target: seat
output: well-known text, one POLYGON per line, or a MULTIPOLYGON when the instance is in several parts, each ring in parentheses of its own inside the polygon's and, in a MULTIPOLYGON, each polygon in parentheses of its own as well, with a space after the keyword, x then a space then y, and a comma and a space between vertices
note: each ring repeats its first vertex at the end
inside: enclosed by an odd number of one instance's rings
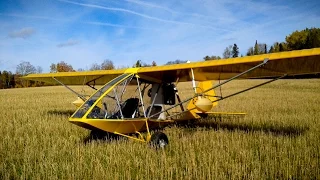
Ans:
MULTIPOLYGON (((161 106, 155 105, 152 107, 151 113, 150 111, 150 116, 157 113, 161 112, 162 108, 161 106)), ((146 114, 147 116, 151 108, 151 106, 149 106, 146 111, 146 114)), ((157 115, 152 117, 152 119, 158 119, 160 115, 160 114, 157 115)))
POLYGON ((134 113, 138 108, 139 103, 139 99, 137 98, 130 98, 126 100, 122 105, 122 106, 121 110, 124 118, 133 118, 134 113))
MULTIPOLYGON (((130 98, 121 104, 121 111, 124 119, 125 118, 133 118, 133 116, 135 112, 138 108, 139 103, 139 99, 137 98, 130 98)), ((106 119, 121 119, 121 115, 120 110, 119 110, 111 116, 106 119)))

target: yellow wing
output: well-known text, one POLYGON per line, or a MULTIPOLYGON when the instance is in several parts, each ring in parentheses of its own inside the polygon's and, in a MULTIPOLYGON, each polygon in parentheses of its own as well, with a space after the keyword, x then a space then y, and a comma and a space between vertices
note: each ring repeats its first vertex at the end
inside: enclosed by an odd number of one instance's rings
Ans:
POLYGON ((239 78, 260 78, 280 76, 285 74, 292 75, 311 74, 320 73, 320 48, 315 48, 313 49, 301 50, 267 54, 234 58, 218 60, 214 60, 198 62, 186 64, 180 64, 164 66, 159 66, 139 69, 137 73, 164 80, 169 82, 173 82, 177 80, 182 81, 191 81, 191 73, 190 69, 192 68, 194 72, 195 80, 199 81, 225 79, 228 79, 245 71, 261 63, 266 59, 270 60, 265 65, 242 76, 239 78))
POLYGON ((97 70, 95 71, 71 72, 46 73, 44 74, 31 74, 24 77, 22 78, 29 80, 44 82, 51 84, 57 84, 57 83, 56 79, 62 82, 66 85, 82 85, 88 83, 98 85, 102 85, 120 75, 126 72, 124 71, 126 70, 97 70))
POLYGON ((261 63, 266 59, 270 60, 265 65, 242 76, 239 78, 260 78, 280 76, 285 74, 292 75, 320 73, 320 48, 313 48, 315 49, 310 49, 267 54, 260 55, 226 59, 206 61, 182 64, 171 65, 139 68, 132 71, 132 68, 121 70, 102 70, 98 71, 76 72, 46 73, 48 74, 31 74, 24 77, 25 79, 45 82, 50 83, 56 83, 55 78, 67 85, 80 85, 85 84, 88 82, 94 83, 97 85, 101 85, 121 74, 128 72, 137 72, 140 76, 152 77, 149 79, 155 79, 168 82, 183 81, 191 81, 191 67, 194 72, 195 80, 199 81, 225 79, 230 78, 247 70, 261 63))

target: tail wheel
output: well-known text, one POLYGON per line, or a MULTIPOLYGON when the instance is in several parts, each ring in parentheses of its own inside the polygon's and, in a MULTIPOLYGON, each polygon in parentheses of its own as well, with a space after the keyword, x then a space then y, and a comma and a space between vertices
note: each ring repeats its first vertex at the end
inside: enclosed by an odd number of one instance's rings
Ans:
POLYGON ((169 144, 168 137, 166 136, 167 135, 161 132, 154 132, 156 133, 152 134, 150 142, 152 146, 153 146, 157 148, 164 148, 169 144))

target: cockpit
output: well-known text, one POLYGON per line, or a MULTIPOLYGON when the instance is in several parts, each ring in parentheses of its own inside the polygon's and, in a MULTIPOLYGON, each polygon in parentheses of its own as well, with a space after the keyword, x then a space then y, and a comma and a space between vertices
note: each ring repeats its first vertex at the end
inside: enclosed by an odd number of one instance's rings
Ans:
POLYGON ((160 83, 156 83, 142 78, 135 74, 122 74, 109 82, 96 91, 91 97, 84 102, 71 118, 101 119, 126 119, 143 118, 164 119, 166 118, 164 113, 160 113, 164 108, 164 104, 175 104, 175 96, 174 87, 170 88, 171 90, 167 90, 163 93, 164 89, 169 89, 168 85, 164 85, 160 83))

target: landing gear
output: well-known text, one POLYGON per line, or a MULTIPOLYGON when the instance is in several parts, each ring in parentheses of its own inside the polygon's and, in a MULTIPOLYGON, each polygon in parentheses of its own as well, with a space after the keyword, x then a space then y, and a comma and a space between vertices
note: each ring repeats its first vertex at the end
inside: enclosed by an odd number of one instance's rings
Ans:
POLYGON ((150 141, 150 144, 156 148, 160 148, 162 149, 166 147, 169 144, 168 137, 166 136, 167 135, 161 132, 154 132, 156 133, 152 134, 150 141))

